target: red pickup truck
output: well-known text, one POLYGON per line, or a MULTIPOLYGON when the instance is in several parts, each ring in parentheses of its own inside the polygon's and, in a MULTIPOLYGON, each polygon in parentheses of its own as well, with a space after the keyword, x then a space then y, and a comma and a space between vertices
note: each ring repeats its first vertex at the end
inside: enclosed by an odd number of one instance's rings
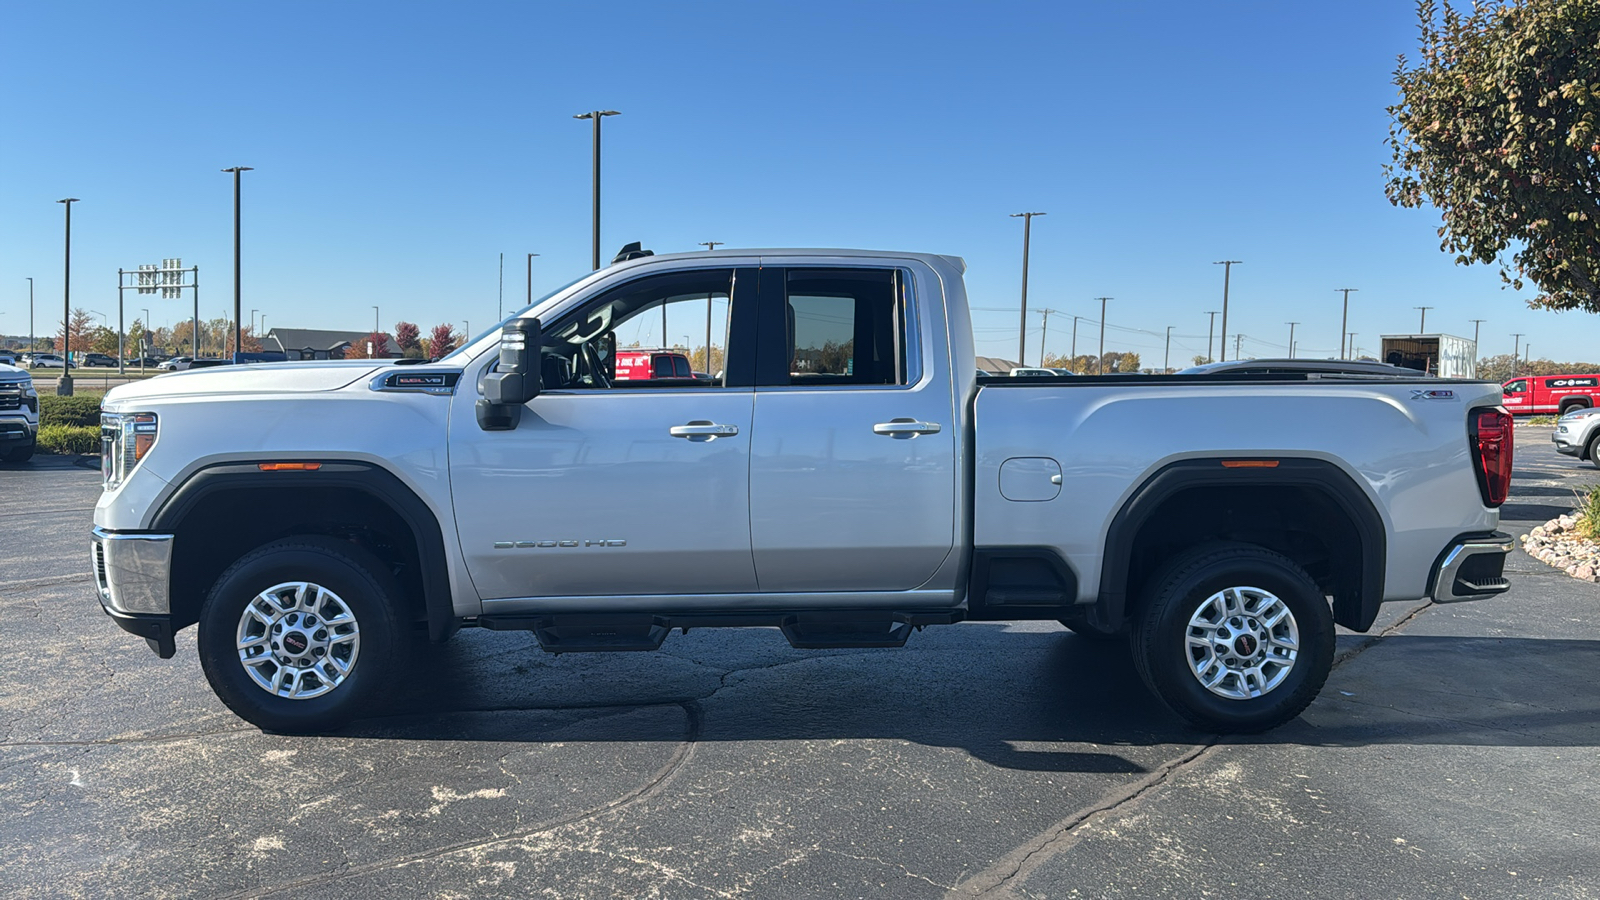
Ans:
POLYGON ((1562 374, 1558 375, 1518 377, 1505 382, 1502 387, 1504 407, 1513 414, 1543 414, 1554 413, 1563 415, 1573 410, 1594 406, 1600 394, 1600 374, 1562 374))
POLYGON ((616 352, 615 381, 628 381, 670 379, 691 379, 693 375, 688 357, 684 353, 667 350, 651 350, 621 349, 616 352))

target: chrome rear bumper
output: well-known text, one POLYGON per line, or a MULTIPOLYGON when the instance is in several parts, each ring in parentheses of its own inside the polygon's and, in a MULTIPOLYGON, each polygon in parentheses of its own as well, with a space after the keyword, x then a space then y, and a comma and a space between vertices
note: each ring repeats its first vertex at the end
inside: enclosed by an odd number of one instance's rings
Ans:
POLYGON ((1431 599, 1438 603, 1459 602, 1483 599, 1497 595, 1509 589, 1510 585, 1503 575, 1505 557, 1515 546, 1513 538, 1497 531, 1494 535, 1462 540, 1450 547, 1442 556, 1435 575, 1431 599))

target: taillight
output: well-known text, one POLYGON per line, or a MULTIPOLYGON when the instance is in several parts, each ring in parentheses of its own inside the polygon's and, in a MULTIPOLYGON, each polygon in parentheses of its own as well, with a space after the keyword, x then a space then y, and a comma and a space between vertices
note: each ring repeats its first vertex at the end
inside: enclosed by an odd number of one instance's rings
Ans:
POLYGON ((1513 451, 1513 418, 1503 408, 1478 408, 1469 413, 1470 439, 1475 469, 1480 491, 1487 506, 1498 507, 1507 499, 1512 473, 1513 451))

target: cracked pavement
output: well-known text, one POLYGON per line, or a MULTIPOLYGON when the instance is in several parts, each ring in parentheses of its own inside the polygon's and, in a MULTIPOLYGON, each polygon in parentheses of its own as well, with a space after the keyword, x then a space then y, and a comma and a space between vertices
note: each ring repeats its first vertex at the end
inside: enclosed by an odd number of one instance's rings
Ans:
MULTIPOLYGON (((0 892, 9 897, 800 897, 1595 897, 1600 779, 1600 591, 1514 552, 1512 592, 1494 600, 1448 607, 1391 603, 1371 635, 1343 635, 1337 666, 1322 696, 1299 721, 1257 738, 1223 739, 1184 728, 1146 695, 1123 648, 1089 643, 1049 623, 967 624, 918 632, 903 650, 795 651, 769 628, 674 633, 658 653, 543 655, 529 634, 470 631, 419 653, 386 706, 335 737, 268 736, 231 716, 203 683, 189 630, 166 662, 100 615, 87 570, 87 537, 98 474, 54 459, 0 472, 0 732, 0 892)), ((1600 471, 1554 454, 1545 429, 1520 427, 1516 481, 1502 528, 1520 534, 1566 506, 1570 487, 1600 480, 1600 471)))

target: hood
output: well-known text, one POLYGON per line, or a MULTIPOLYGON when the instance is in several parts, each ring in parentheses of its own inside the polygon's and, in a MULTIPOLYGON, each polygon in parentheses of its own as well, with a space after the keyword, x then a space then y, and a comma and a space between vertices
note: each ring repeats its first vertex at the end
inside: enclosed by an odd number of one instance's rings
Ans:
POLYGON ((28 371, 19 367, 6 364, 0 364, 0 381, 11 382, 26 380, 31 380, 31 376, 28 371))
POLYGON ((112 388, 104 400, 106 407, 153 399, 226 394, 245 395, 325 392, 342 388, 394 363, 384 360, 359 360, 355 361, 298 361, 219 366, 164 374, 112 388))

